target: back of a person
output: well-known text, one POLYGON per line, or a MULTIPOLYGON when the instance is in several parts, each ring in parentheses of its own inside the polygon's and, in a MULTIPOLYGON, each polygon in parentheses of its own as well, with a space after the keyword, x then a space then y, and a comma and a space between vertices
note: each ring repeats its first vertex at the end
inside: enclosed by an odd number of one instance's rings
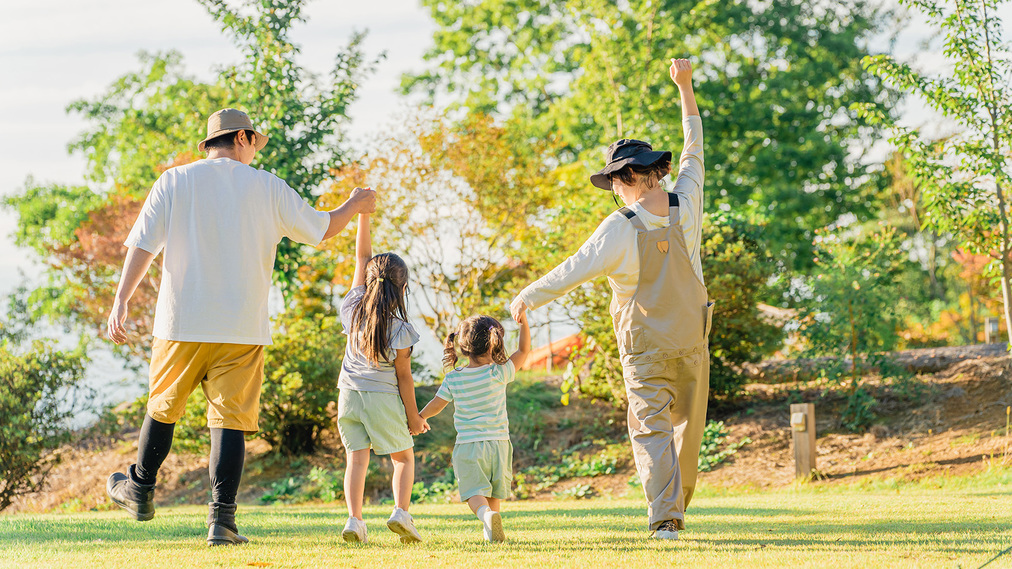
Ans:
POLYGON ((237 330, 243 330, 244 339, 252 343, 269 343, 269 330, 263 329, 276 247, 282 235, 279 225, 279 195, 283 190, 294 193, 273 175, 227 158, 217 158, 174 168, 163 174, 169 198, 164 257, 164 279, 168 285, 161 288, 158 304, 171 303, 178 309, 158 311, 156 317, 174 317, 176 321, 163 323, 190 341, 214 341, 218 336, 234 338, 237 330))
POLYGON ((454 419, 458 444, 483 440, 509 440, 509 425, 506 404, 506 387, 515 374, 512 362, 507 360, 505 364, 492 363, 477 367, 459 367, 447 373, 443 383, 452 394, 454 405, 454 419))
POLYGON ((411 324, 397 317, 391 317, 388 332, 388 349, 384 357, 373 362, 360 349, 364 327, 361 323, 355 328, 354 316, 366 292, 366 287, 363 285, 352 288, 342 302, 340 309, 340 316, 343 328, 348 337, 338 383, 339 389, 396 394, 399 393, 396 372, 393 362, 396 355, 396 350, 408 348, 417 343, 420 337, 411 324))

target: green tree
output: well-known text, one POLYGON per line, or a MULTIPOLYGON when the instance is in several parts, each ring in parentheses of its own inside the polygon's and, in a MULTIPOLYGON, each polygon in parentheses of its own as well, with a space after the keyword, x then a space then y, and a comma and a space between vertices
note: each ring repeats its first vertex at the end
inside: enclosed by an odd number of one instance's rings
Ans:
POLYGON ((599 149, 619 137, 643 138, 662 148, 677 148, 681 141, 681 122, 674 85, 661 79, 668 57, 690 55, 697 69, 695 90, 706 132, 706 210, 725 204, 738 213, 755 217, 767 227, 764 238, 773 254, 793 267, 810 267, 813 230, 832 224, 844 212, 868 219, 876 207, 877 178, 850 156, 874 134, 848 107, 854 101, 891 103, 894 94, 882 89, 878 78, 860 67, 861 58, 868 54, 867 41, 889 18, 873 2, 853 1, 841 6, 813 0, 774 0, 762 3, 637 0, 617 3, 600 0, 485 0, 463 3, 424 0, 437 26, 433 46, 426 54, 430 70, 404 78, 404 89, 439 95, 464 93, 461 103, 474 110, 526 117, 532 138, 556 135, 564 142, 561 163, 581 162, 583 174, 573 180, 577 188, 589 187, 585 176, 600 165, 599 149))
POLYGON ((1012 52, 1002 36, 1002 23, 996 14, 1002 0, 955 0, 948 2, 925 0, 903 0, 918 9, 941 33, 948 72, 929 77, 916 71, 911 65, 884 55, 865 58, 864 64, 867 69, 904 91, 917 95, 933 109, 960 127, 959 134, 939 140, 928 139, 917 130, 899 127, 880 107, 866 104, 854 107, 872 120, 888 125, 892 133, 890 140, 903 154, 910 167, 912 177, 919 183, 925 196, 924 225, 940 233, 954 235, 960 247, 972 253, 991 257, 990 273, 1000 282, 1004 303, 1004 318, 1008 329, 1012 329, 1012 208, 1008 192, 1012 139, 1012 88, 1009 81, 1012 76, 1012 52))
POLYGON ((847 375, 842 364, 845 356, 850 358, 848 404, 842 416, 844 425, 852 429, 865 428, 873 417, 871 408, 874 402, 861 386, 861 377, 873 364, 882 367, 898 340, 898 331, 903 321, 903 311, 897 279, 908 261, 904 256, 894 228, 885 225, 880 231, 852 236, 854 229, 820 232, 816 242, 816 270, 807 282, 808 296, 803 305, 801 332, 806 340, 808 353, 836 357, 840 365, 823 370, 833 380, 846 382, 847 375))

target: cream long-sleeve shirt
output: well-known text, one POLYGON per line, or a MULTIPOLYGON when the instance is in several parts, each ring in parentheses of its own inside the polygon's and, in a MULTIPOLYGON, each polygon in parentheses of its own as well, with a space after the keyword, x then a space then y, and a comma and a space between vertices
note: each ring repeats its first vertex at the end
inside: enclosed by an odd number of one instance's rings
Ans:
MULTIPOLYGON (((607 217, 578 251, 547 274, 525 288, 517 297, 530 309, 536 309, 566 294, 580 285, 601 276, 606 276, 617 301, 621 304, 633 297, 638 283, 639 265, 636 229, 624 215, 617 211, 607 217)), ((679 166, 672 190, 679 198, 679 220, 685 239, 693 269, 699 279, 703 282, 700 254, 704 170, 701 119, 697 114, 683 119, 684 146, 679 161, 679 166)), ((655 216, 637 202, 627 207, 639 216, 649 230, 666 227, 670 224, 668 216, 655 216)))

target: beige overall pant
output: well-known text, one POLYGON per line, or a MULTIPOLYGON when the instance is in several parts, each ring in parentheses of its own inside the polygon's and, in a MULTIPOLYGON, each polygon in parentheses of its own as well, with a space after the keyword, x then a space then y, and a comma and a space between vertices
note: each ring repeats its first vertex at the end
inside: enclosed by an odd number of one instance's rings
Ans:
POLYGON ((684 511, 690 500, 696 483, 698 457, 705 425, 709 378, 709 355, 707 339, 711 323, 713 304, 709 302, 706 289, 693 270, 680 224, 677 196, 669 193, 669 227, 649 230, 630 209, 620 209, 637 230, 640 271, 637 289, 632 298, 621 306, 613 299, 611 308, 628 397, 628 428, 637 469, 648 503, 649 528, 654 531, 665 521, 674 520, 679 529, 684 529, 684 511))

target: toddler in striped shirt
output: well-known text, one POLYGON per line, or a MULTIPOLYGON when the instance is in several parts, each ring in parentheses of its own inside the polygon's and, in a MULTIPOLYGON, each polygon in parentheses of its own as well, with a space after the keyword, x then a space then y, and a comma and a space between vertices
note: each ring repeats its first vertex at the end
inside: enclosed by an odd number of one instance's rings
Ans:
POLYGON ((474 316, 463 321, 444 343, 444 369, 450 369, 434 397, 420 413, 425 420, 440 413, 450 401, 454 402, 454 420, 457 436, 452 456, 452 463, 462 502, 466 501, 483 525, 483 534, 486 541, 505 541, 500 510, 500 500, 509 498, 512 479, 512 451, 506 405, 506 385, 515 379, 516 369, 524 364, 531 349, 530 331, 525 314, 520 321, 519 349, 507 358, 504 339, 505 332, 502 324, 490 316, 474 316), (466 366, 456 367, 458 349, 469 359, 466 366))

